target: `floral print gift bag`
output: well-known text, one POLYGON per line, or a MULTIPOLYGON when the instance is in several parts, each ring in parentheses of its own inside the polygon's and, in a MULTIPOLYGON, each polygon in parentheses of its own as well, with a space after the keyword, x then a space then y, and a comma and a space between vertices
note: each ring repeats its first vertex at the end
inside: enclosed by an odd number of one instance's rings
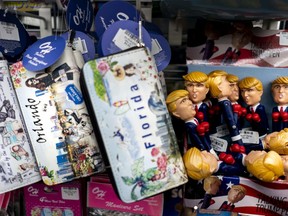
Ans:
POLYGON ((98 127, 101 135, 117 187, 121 199, 125 202, 130 203, 145 198, 181 185, 187 182, 187 177, 180 152, 177 145, 176 138, 165 102, 164 96, 154 61, 149 52, 146 48, 137 48, 89 61, 85 64, 83 69, 82 86, 87 92, 87 96, 96 118, 98 127))

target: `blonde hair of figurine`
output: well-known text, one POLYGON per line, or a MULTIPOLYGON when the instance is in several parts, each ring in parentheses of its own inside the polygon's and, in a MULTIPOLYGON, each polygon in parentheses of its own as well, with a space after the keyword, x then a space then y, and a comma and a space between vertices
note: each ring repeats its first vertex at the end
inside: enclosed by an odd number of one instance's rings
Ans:
POLYGON ((242 192, 245 196, 247 191, 246 188, 240 185, 233 185, 231 188, 241 191, 241 194, 242 192))
POLYGON ((272 150, 280 154, 288 155, 288 128, 286 128, 284 129, 272 136, 271 137, 268 144, 269 148, 269 150, 272 150))
POLYGON ((201 180, 206 178, 210 176, 217 170, 217 166, 218 166, 216 158, 211 154, 210 163, 204 161, 202 157, 203 156, 201 151, 197 148, 193 147, 188 150, 188 151, 184 153, 183 158, 184 163, 188 176, 195 180, 201 180), (215 164, 215 166, 212 165, 215 164), (214 160, 216 161, 211 161, 214 160))
POLYGON ((228 74, 227 76, 227 80, 231 83, 237 83, 239 81, 239 77, 233 74, 228 74))
POLYGON ((183 77, 185 81, 186 84, 186 81, 198 83, 205 83, 205 87, 208 88, 209 88, 209 85, 207 81, 208 81, 208 75, 203 72, 197 71, 193 71, 195 72, 191 72, 188 74, 183 76, 183 77))
POLYGON ((211 187, 211 185, 213 185, 217 183, 220 187, 221 181, 217 176, 210 176, 204 179, 203 188, 206 192, 209 192, 211 187))
POLYGON ((288 76, 284 77, 279 77, 274 80, 273 81, 271 86, 271 90, 273 90, 274 86, 277 84, 288 84, 288 76))
POLYGON ((169 112, 172 113, 175 111, 176 111, 176 101, 179 99, 189 95, 189 92, 186 90, 182 90, 183 89, 179 90, 175 90, 170 93, 167 97, 166 100, 166 104, 169 112))
POLYGON ((246 89, 250 88, 255 87, 257 91, 263 91, 263 87, 262 82, 258 79, 254 77, 246 77, 241 80, 240 80, 238 85, 240 89, 246 89))
POLYGON ((275 84, 288 84, 288 76, 284 77, 279 77, 275 79, 272 83, 272 85, 275 84))
POLYGON ((211 97, 216 98, 221 94, 221 91, 218 86, 220 85, 222 80, 222 76, 228 77, 228 73, 222 70, 214 70, 208 74, 208 80, 210 93, 211 97))
POLYGON ((264 151, 252 151, 246 156, 245 160, 245 164, 247 168, 247 171, 260 180, 266 182, 271 182, 278 179, 280 176, 284 176, 284 169, 283 162, 280 155, 274 151, 270 150, 268 153, 264 151))

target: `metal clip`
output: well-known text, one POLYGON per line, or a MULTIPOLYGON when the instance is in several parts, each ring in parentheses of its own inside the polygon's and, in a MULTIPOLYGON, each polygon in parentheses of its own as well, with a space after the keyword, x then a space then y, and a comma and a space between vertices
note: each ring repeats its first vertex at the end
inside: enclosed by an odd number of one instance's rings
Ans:
POLYGON ((72 47, 73 49, 73 42, 75 38, 76 33, 72 28, 70 31, 69 29, 68 37, 68 41, 67 45, 68 47, 72 47))
POLYGON ((139 20, 138 23, 138 42, 137 46, 139 47, 143 47, 146 45, 143 43, 142 36, 142 20, 139 20))

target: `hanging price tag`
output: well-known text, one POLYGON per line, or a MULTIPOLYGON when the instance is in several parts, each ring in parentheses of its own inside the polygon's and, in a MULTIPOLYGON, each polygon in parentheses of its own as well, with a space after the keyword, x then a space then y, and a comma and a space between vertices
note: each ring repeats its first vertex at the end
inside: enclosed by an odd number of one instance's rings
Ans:
POLYGON ((12 57, 16 56, 20 54, 25 50, 29 36, 27 32, 22 24, 14 14, 12 14, 8 11, 7 11, 0 9, 0 52, 1 52, 5 55, 12 57))
POLYGON ((284 31, 282 32, 280 32, 279 43, 279 45, 287 46, 288 44, 288 32, 284 31))
POLYGON ((155 61, 158 71, 161 71, 167 67, 170 62, 171 58, 171 51, 169 43, 166 39, 165 37, 158 33, 154 32, 150 32, 148 31, 152 40, 152 47, 151 52, 155 59, 155 61))
POLYGON ((95 28, 97 36, 100 38, 102 35, 107 29, 107 28, 115 22, 120 21, 129 20, 138 22, 140 19, 140 14, 137 10, 135 6, 128 2, 122 1, 111 1, 106 3, 100 8, 95 17, 95 28))
POLYGON ((70 29, 71 29, 84 32, 89 32, 92 25, 93 19, 93 10, 92 3, 88 0, 80 0, 82 1, 76 0, 70 0, 67 7, 66 20, 70 29))
POLYGON ((66 43, 64 38, 55 36, 49 36, 39 40, 29 47, 26 51, 23 56, 23 65, 27 70, 32 71, 39 71, 49 67, 50 66, 56 62, 60 57, 65 49, 66 43))
MULTIPOLYGON (((81 52, 85 62, 86 62, 95 58, 95 45, 93 40, 91 37, 84 33, 79 31, 75 31, 75 37, 73 41, 73 47, 77 50, 81 52)), ((69 35, 69 33, 67 32, 61 35, 67 42, 69 35)))
MULTIPOLYGON (((117 21, 107 29, 104 33, 101 40, 101 50, 104 56, 111 54, 119 52, 136 46, 139 41, 139 27, 138 23, 130 20, 125 20, 121 21, 117 21)), ((150 35, 144 27, 142 27, 142 40, 146 47, 151 51, 152 44, 150 35)))

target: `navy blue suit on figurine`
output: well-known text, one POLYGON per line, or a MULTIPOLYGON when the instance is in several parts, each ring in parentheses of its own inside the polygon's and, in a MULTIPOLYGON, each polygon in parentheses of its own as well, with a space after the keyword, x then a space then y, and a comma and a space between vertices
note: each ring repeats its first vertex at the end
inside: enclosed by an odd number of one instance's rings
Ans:
POLYGON ((207 136, 203 135, 204 136, 200 136, 197 131, 197 126, 198 126, 195 120, 191 120, 186 122, 185 123, 186 130, 191 142, 192 146, 189 147, 196 147, 200 150, 202 151, 205 150, 209 152, 212 148, 211 145, 210 140, 207 139, 207 136))
POLYGON ((272 132, 284 130, 282 129, 287 128, 288 128, 288 107, 287 109, 288 103, 288 79, 288 76, 278 77, 272 82, 271 90, 274 102, 278 105, 272 108, 272 132))
POLYGON ((237 122, 235 119, 234 114, 232 109, 232 105, 230 101, 231 100, 226 99, 224 100, 218 101, 223 117, 228 129, 231 136, 232 141, 234 144, 234 142, 242 146, 243 146, 242 138, 239 131, 237 124, 237 122))
POLYGON ((203 102, 198 103, 200 104, 195 104, 196 117, 199 122, 206 121, 204 122, 208 122, 208 114, 209 108, 207 104, 203 102), (201 112, 201 116, 199 115, 201 112))
POLYGON ((209 208, 210 205, 215 203, 215 201, 211 198, 213 197, 212 194, 205 193, 204 198, 199 204, 202 204, 200 208, 202 209, 206 209, 209 208))
POLYGON ((217 172, 214 174, 219 175, 228 175, 232 176, 234 175, 238 176, 240 175, 242 176, 246 174, 247 173, 246 168, 243 164, 243 154, 241 153, 232 153, 234 160, 235 158, 235 163, 233 164, 228 164, 224 162, 220 162, 218 163, 219 165, 217 172))
POLYGON ((239 97, 239 86, 238 88, 239 77, 233 74, 228 74, 227 79, 228 80, 230 84, 229 85, 231 89, 231 95, 228 96, 228 98, 231 102, 235 121, 237 122, 237 126, 240 131, 243 127, 244 119, 241 117, 246 114, 246 109, 241 107, 242 106, 238 103, 239 97))
POLYGON ((223 125, 223 122, 222 113, 218 104, 218 101, 217 104, 213 104, 212 107, 209 108, 209 113, 208 117, 210 125, 210 134, 214 134, 217 133, 217 127, 223 125))
MULTIPOLYGON (((209 129, 210 131, 210 126, 208 117, 209 113, 209 107, 206 103, 202 102, 201 102, 195 105, 196 116, 195 114, 195 116, 198 121, 199 122, 203 125, 205 123, 207 127, 207 130, 205 134, 205 140, 209 143, 209 147, 211 145, 210 134, 209 129)), ((208 149, 211 150, 211 149, 212 148, 208 149)))
POLYGON ((224 201, 221 205, 218 210, 225 211, 233 211, 233 210, 235 207, 235 205, 231 203, 229 205, 227 201, 224 201))
POLYGON ((277 106, 272 108, 272 131, 274 132, 276 131, 280 131, 284 129, 284 128, 288 128, 288 107, 286 106, 277 106))
POLYGON ((253 131, 257 131, 259 133, 259 137, 262 137, 266 135, 269 131, 269 127, 267 115, 265 109, 265 107, 261 104, 260 103, 255 106, 248 106, 247 109, 247 117, 250 116, 251 116, 251 120, 250 118, 249 121, 251 125, 253 131))
POLYGON ((232 103, 232 106, 234 118, 237 123, 237 126, 239 130, 242 130, 243 127, 245 122, 245 117, 247 113, 247 112, 246 108, 242 107, 241 106, 240 104, 236 103, 232 103))

